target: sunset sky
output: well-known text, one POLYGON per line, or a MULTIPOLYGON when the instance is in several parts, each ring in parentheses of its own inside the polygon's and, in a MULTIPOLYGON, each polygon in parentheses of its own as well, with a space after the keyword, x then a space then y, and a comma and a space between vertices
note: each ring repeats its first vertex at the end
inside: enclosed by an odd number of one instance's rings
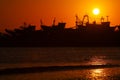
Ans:
POLYGON ((106 16, 109 16, 109 20, 111 21, 111 25, 116 25, 120 24, 120 0, 0 0, 0 31, 2 31, 6 28, 11 29, 17 28, 25 22, 29 24, 33 24, 37 26, 37 27, 35 28, 40 29, 40 19, 42 19, 43 23, 44 24, 48 25, 52 25, 52 22, 55 16, 56 20, 56 24, 59 22, 65 22, 68 24, 66 25, 67 27, 72 26, 70 27, 75 26, 75 15, 77 14, 82 21, 82 19, 83 15, 88 14, 90 17, 90 21, 91 21, 96 18, 96 20, 100 21, 99 20, 99 18, 102 16, 104 16, 106 20, 106 16), (92 10, 95 8, 99 8, 100 10, 100 14, 96 16, 97 15, 93 15, 92 10))

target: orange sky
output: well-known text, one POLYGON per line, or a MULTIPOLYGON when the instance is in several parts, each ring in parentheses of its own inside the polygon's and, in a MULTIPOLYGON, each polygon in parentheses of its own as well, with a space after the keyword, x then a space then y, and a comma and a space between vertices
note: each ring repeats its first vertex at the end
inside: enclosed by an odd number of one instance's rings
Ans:
POLYGON ((120 9, 119 11, 120 4, 120 0, 85 0, 0 0, 0 31, 2 31, 6 28, 11 29, 17 28, 25 22, 29 23, 30 24, 35 24, 37 27, 38 30, 40 27, 40 19, 42 19, 43 23, 47 25, 51 25, 53 20, 55 16, 56 18, 56 25, 57 23, 62 21, 67 23, 67 27, 70 26, 75 26, 75 15, 77 14, 81 20, 84 14, 88 14, 90 16, 91 20, 95 18, 96 18, 92 13, 93 8, 97 8, 96 7, 100 9, 100 15, 97 16, 97 17, 97 19, 101 17, 101 16, 105 16, 104 17, 108 15, 112 25, 115 25, 120 24, 120 9))

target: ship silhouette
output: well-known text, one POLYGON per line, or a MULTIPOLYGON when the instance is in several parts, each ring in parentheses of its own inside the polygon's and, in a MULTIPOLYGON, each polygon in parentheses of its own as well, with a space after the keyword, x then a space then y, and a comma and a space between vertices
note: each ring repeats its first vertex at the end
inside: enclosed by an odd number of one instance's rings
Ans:
POLYGON ((0 33, 0 47, 17 47, 15 46, 22 47, 50 47, 55 46, 55 47, 59 46, 78 47, 96 46, 100 47, 99 46, 103 47, 110 46, 120 46, 120 30, 119 32, 120 26, 116 26, 112 27, 110 26, 110 22, 108 19, 108 15, 107 18, 107 22, 106 20, 105 22, 103 17, 101 17, 101 23, 99 24, 95 22, 97 21, 93 21, 93 23, 90 23, 89 20, 89 16, 84 14, 82 22, 76 14, 76 27, 75 29, 69 28, 65 28, 66 23, 64 22, 59 22, 56 26, 55 23, 55 19, 53 20, 53 24, 50 26, 44 25, 41 19, 41 26, 40 24, 41 29, 39 30, 35 30, 35 27, 37 26, 31 25, 27 25, 25 24, 18 29, 11 30, 5 29, 6 33, 0 33), (85 20, 86 18, 86 22, 85 20))

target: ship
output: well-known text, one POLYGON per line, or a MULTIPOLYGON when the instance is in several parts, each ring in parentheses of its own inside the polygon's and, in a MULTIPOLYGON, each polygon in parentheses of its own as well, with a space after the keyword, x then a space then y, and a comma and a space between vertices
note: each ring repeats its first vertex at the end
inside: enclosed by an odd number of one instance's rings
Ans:
POLYGON ((72 28, 65 28, 66 23, 64 22, 59 22, 56 26, 55 23, 55 19, 53 20, 53 24, 49 26, 48 25, 44 25, 42 21, 41 22, 41 26, 40 24, 41 29, 39 30, 35 30, 35 27, 37 26, 32 25, 25 26, 27 25, 25 25, 20 27, 20 29, 8 30, 9 29, 4 30, 6 31, 6 34, 0 34, 0 41, 1 47, 17 47, 15 46, 22 47, 55 47, 59 46, 64 47, 66 46, 71 47, 92 47, 90 46, 95 47, 97 46, 100 47, 112 46, 110 47, 116 46, 120 46, 120 28, 119 24, 118 26, 111 27, 110 25, 110 21, 108 19, 108 15, 107 17, 106 15, 107 19, 105 22, 103 17, 100 18, 101 22, 101 23, 98 24, 96 21, 92 21, 94 22, 92 23, 89 22, 89 17, 88 15, 84 15, 82 20, 81 21, 77 15, 76 14, 76 19, 75 24, 76 24, 74 29, 72 28))
POLYGON ((51 26, 43 25, 42 19, 40 22, 41 22, 41 26, 39 27, 43 28, 41 29, 45 31, 58 30, 64 30, 65 28, 66 23, 64 22, 59 22, 56 26, 55 23, 55 19, 54 17, 53 24, 51 26))

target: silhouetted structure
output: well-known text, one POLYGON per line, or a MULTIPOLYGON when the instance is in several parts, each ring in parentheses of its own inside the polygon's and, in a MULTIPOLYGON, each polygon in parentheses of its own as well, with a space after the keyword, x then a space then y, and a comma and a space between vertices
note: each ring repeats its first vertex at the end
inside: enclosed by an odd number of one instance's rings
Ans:
POLYGON ((82 46, 80 47, 87 46, 120 46, 120 26, 112 27, 110 27, 110 21, 109 23, 108 18, 107 16, 107 21, 105 22, 103 17, 101 17, 101 24, 97 24, 95 20, 93 23, 90 23, 89 20, 89 16, 87 15, 86 14, 83 18, 83 19, 81 22, 78 16, 76 16, 76 29, 68 28, 70 29, 65 28, 65 24, 67 23, 60 22, 62 23, 58 23, 58 25, 55 25, 55 19, 53 20, 53 24, 50 26, 43 25, 43 23, 41 20, 41 26, 39 26, 43 29, 39 30, 35 30, 35 26, 31 25, 25 25, 20 27, 20 29, 16 29, 12 30, 5 29, 5 32, 6 30, 7 34, 0 34, 0 46, 6 47, 7 46, 29 46, 38 46, 42 47, 47 46, 82 46), (86 18, 86 23, 85 21, 86 18))
POLYGON ((47 31, 56 30, 64 30, 65 28, 65 24, 67 24, 63 22, 59 22, 58 25, 55 25, 55 19, 53 20, 53 24, 54 25, 50 26, 43 25, 42 20, 41 23, 41 27, 43 31, 47 31))

